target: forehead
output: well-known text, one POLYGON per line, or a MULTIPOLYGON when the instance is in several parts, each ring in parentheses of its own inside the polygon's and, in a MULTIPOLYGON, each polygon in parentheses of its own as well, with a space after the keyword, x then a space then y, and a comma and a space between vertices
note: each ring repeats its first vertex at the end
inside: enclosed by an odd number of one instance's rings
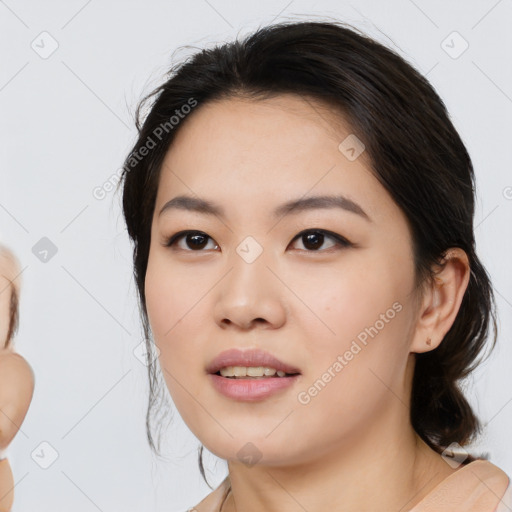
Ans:
MULTIPOLYGON (((340 141, 353 131, 339 109, 313 98, 291 94, 283 94, 263 99, 256 99, 245 97, 235 97, 210 101, 192 111, 179 130, 174 141, 176 145, 183 143, 183 139, 188 139, 198 134, 219 139, 226 138, 228 142, 250 145, 252 141, 265 142, 267 150, 272 143, 282 146, 282 153, 291 148, 297 149, 299 144, 303 145, 309 138, 314 137, 304 149, 311 149, 313 143, 321 142, 338 145, 340 141)), ((202 139, 202 144, 207 144, 208 140, 202 139)), ((364 153, 361 159, 366 160, 364 153)))
POLYGON ((363 209, 372 217, 372 210, 396 207, 387 192, 373 175, 367 154, 363 151, 357 159, 349 159, 339 145, 354 135, 351 128, 341 115, 326 104, 294 95, 284 95, 262 100, 236 98, 214 101, 198 107, 181 125, 163 162, 157 199, 157 208, 173 196, 184 193, 212 199, 219 203, 232 203, 247 209, 250 203, 256 203, 270 211, 275 204, 309 195, 340 193, 364 205, 363 209))

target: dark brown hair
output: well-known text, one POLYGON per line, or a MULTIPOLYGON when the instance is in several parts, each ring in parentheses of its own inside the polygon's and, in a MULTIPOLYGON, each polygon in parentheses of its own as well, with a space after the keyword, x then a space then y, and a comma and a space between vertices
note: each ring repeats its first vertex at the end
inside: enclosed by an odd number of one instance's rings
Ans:
POLYGON ((11 283, 10 312, 9 326, 5 348, 7 348, 12 344, 12 339, 18 328, 19 324, 19 301, 18 294, 14 286, 11 283))
MULTIPOLYGON (((4 345, 0 348, 9 348, 12 344, 12 340, 19 326, 19 300, 17 287, 14 284, 9 277, 5 276, 7 280, 11 281, 9 283, 1 293, 10 293, 9 308, 9 324, 6 339, 0 341, 4 345)), ((0 247, 0 257, 14 258, 10 251, 6 251, 4 248, 0 247)))
MULTIPOLYGON (((411 425, 425 442, 440 454, 452 441, 466 446, 480 432, 481 426, 458 383, 477 366, 492 324, 494 331, 491 350, 496 342, 495 302, 489 277, 476 254, 473 228, 474 208, 474 173, 472 163, 465 146, 450 119, 444 104, 427 79, 396 53, 343 22, 321 22, 287 22, 261 28, 245 38, 199 51, 170 70, 167 81, 143 99, 137 110, 138 139, 124 164, 123 212, 134 248, 134 272, 146 341, 150 350, 151 337, 145 304, 144 283, 150 244, 150 230, 162 161, 180 127, 188 120, 186 116, 173 126, 168 120, 194 100, 200 109, 206 102, 233 97, 246 97, 255 101, 287 93, 322 102, 342 113, 352 130, 364 144, 375 176, 391 195, 408 220, 413 238, 414 259, 418 289, 433 278, 435 269, 449 248, 458 247, 467 252, 470 268, 470 280, 455 321, 436 350, 416 355, 410 410, 411 425), (143 122, 141 112, 150 99, 152 104, 143 122), (149 147, 148 140, 156 142, 149 152, 140 150, 149 147)), ((155 449, 150 426, 151 410, 158 405, 157 392, 163 400, 155 365, 149 365, 151 392, 146 420, 149 444, 155 449)), ((199 463, 204 476, 201 445, 199 463)))

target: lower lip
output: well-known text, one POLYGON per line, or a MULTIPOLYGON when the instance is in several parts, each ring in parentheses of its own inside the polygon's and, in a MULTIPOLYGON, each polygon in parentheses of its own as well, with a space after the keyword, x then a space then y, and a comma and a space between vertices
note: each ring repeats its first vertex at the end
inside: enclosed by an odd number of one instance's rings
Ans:
POLYGON ((225 396, 234 399, 242 401, 255 401, 262 400, 276 393, 293 385, 301 375, 297 374, 289 377, 270 377, 258 379, 231 379, 215 374, 208 374, 215 389, 225 396))

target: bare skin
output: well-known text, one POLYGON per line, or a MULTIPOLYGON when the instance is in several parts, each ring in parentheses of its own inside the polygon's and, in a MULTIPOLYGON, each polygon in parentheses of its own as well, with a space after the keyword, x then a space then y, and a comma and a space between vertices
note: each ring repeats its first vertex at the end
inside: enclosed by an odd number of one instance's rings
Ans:
MULTIPOLYGON (((34 372, 26 360, 14 350, 12 343, 8 346, 8 332, 12 314, 11 305, 11 296, 14 292, 19 296, 20 288, 19 265, 11 251, 0 245, 0 405, 0 449, 4 450, 8 447, 19 430, 28 410, 33 395, 34 383, 34 372)), ((7 512, 11 509, 14 498, 14 480, 8 458, 0 461, 0 512, 7 512)))
POLYGON ((204 105, 187 118, 165 158, 156 200, 145 289, 148 313, 164 377, 174 402, 187 425, 209 451, 228 461, 232 490, 223 511, 316 512, 331 510, 347 512, 408 511, 442 480, 455 471, 417 436, 409 422, 409 403, 415 353, 436 349, 456 318, 469 278, 468 259, 461 249, 452 249, 435 283, 420 291, 415 288, 411 234, 404 214, 373 175, 364 154, 350 162, 337 146, 353 131, 321 105, 289 94, 263 101, 231 99, 204 105), (260 402, 236 401, 218 393, 210 383, 205 366, 221 351, 232 348, 262 348, 302 371, 294 385, 260 402), (310 388, 365 329, 372 325, 397 302, 402 307, 320 392, 305 403, 298 400, 299 394, 310 388), (270 212, 286 201, 305 197, 342 194, 358 204, 369 217, 339 208, 317 208, 274 218, 270 212), (225 217, 174 209, 158 215, 165 203, 180 194, 203 198, 224 208, 225 217), (307 240, 297 234, 306 229, 324 229, 346 238, 352 245, 342 246, 326 234, 320 248, 306 247, 307 240), (207 234, 207 245, 197 250, 184 235, 171 247, 164 246, 168 238, 181 230, 195 230, 207 234), (235 249, 249 235, 264 249, 256 260, 248 264, 235 249), (256 446, 260 459, 252 466, 243 462, 237 452, 249 442, 256 446))

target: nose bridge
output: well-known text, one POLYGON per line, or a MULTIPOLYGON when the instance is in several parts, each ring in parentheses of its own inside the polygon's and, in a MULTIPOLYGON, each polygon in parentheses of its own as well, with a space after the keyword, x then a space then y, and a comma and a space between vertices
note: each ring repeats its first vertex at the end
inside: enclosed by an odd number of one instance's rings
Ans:
POLYGON ((284 308, 278 282, 267 266, 271 266, 269 259, 270 251, 265 251, 262 245, 252 237, 246 237, 230 255, 228 265, 231 270, 220 285, 220 295, 217 302, 215 315, 218 322, 233 323, 246 327, 257 319, 266 321, 276 326, 284 321, 284 308))
POLYGON ((229 263, 232 269, 230 279, 230 288, 239 293, 253 295, 259 292, 259 288, 268 288, 268 283, 266 283, 270 273, 267 267, 269 252, 264 250, 262 245, 257 242, 253 237, 246 237, 236 248, 236 249, 231 255, 229 263))

